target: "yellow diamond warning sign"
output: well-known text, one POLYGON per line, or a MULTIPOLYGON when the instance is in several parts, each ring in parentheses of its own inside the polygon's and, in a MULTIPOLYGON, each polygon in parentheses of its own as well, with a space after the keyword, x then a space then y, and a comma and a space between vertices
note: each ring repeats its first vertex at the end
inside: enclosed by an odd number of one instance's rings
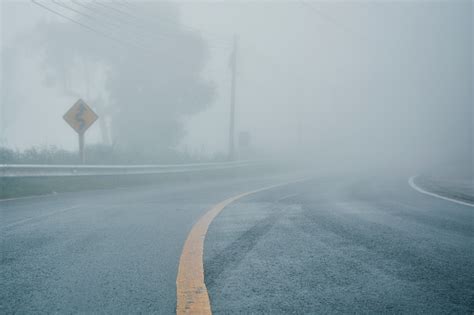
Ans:
POLYGON ((79 134, 83 134, 98 118, 98 115, 81 99, 79 99, 66 113, 63 117, 66 122, 79 134))

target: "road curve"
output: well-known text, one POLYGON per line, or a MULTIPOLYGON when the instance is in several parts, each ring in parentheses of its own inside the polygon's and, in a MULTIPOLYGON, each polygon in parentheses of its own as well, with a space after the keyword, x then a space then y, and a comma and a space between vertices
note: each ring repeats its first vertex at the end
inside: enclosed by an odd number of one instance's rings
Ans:
MULTIPOLYGON (((209 226, 204 244, 204 278, 213 312, 217 314, 240 313, 469 313, 474 309, 473 242, 474 213, 471 208, 419 193, 408 186, 406 178, 345 176, 316 177, 310 181, 278 187, 246 196, 226 206, 209 226)), ((0 202, 1 261, 0 313, 148 313, 171 314, 176 312, 176 279, 179 261, 188 234, 196 222, 213 206, 230 197, 288 180, 287 176, 275 176, 270 178, 248 178, 220 179, 144 187, 70 193, 0 202)))
POLYGON ((438 198, 470 207, 474 207, 474 203, 469 203, 464 201, 452 198, 450 198, 446 196, 442 196, 436 193, 428 191, 429 190, 424 189, 417 184, 416 180, 418 176, 413 176, 409 178, 408 183, 412 188, 421 193, 424 194, 434 197, 438 198))
POLYGON ((304 181, 304 179, 273 185, 246 192, 229 198, 216 205, 206 212, 193 227, 187 238, 181 255, 176 283, 177 289, 177 301, 176 314, 212 314, 208 293, 204 280, 203 254, 205 237, 209 226, 217 215, 228 205, 239 199, 249 195, 286 185, 304 181))
POLYGON ((163 185, 80 192, 4 201, 0 202, 1 259, 0 264, 0 313, 150 313, 171 314, 175 312, 176 302, 176 288, 175 284, 179 260, 185 240, 194 223, 214 204, 236 194, 287 180, 286 176, 256 177, 198 180, 163 185))
POLYGON ((320 178, 307 182, 283 187, 248 196, 226 207, 210 226, 206 239, 204 253, 205 280, 214 314, 243 313, 286 314, 342 313, 417 313, 444 314, 448 313, 469 314, 474 310, 474 249, 474 213, 470 207, 421 194, 408 186, 406 178, 351 178, 347 176, 320 178))

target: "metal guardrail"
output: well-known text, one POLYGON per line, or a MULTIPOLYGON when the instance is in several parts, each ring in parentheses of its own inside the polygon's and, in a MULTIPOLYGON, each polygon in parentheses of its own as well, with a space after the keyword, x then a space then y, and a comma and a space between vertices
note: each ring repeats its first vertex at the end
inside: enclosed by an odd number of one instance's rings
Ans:
POLYGON ((41 177, 64 176, 122 175, 147 174, 153 174, 176 173, 234 168, 248 166, 256 164, 258 162, 245 160, 245 161, 224 162, 210 163, 178 164, 158 165, 38 165, 16 164, 0 164, 0 178, 5 177, 41 177))

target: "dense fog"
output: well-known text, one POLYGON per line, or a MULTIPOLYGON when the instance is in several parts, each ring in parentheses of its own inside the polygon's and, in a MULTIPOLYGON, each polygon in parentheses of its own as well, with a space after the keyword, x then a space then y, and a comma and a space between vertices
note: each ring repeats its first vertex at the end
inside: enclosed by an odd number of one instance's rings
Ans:
POLYGON ((235 159, 272 158, 307 162, 330 169, 375 167, 446 170, 472 175, 473 131, 472 1, 221 1, 199 2, 57 0, 3 1, 1 6, 1 98, 0 143, 3 148, 22 151, 53 146, 66 151, 77 151, 77 134, 62 119, 63 114, 81 97, 101 117, 86 133, 86 144, 95 158, 91 163, 163 163, 228 159, 232 64, 235 60, 235 159), (115 153, 122 158, 109 158, 115 153))

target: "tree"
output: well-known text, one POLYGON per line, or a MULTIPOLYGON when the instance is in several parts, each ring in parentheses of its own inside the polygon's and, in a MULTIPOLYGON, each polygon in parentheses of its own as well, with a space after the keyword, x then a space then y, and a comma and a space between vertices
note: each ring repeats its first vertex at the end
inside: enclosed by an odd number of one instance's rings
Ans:
POLYGON ((88 15, 75 15, 74 20, 93 29, 89 30, 70 21, 50 23, 43 23, 38 29, 41 34, 41 45, 44 55, 45 77, 52 81, 64 92, 72 94, 71 82, 83 81, 83 85, 87 85, 94 89, 95 99, 107 100, 109 110, 99 114, 110 116, 114 142, 119 149, 136 153, 137 158, 150 160, 159 156, 168 155, 179 142, 184 133, 181 121, 184 116, 197 113, 209 105, 213 98, 213 85, 203 80, 201 75, 207 56, 206 43, 197 33, 187 30, 180 25, 178 7, 174 4, 162 2, 140 2, 123 8, 111 4, 96 5, 95 10, 86 11, 93 8, 91 4, 84 5, 81 12, 88 15), (84 76, 84 64, 90 69, 95 69, 94 73, 84 76))

